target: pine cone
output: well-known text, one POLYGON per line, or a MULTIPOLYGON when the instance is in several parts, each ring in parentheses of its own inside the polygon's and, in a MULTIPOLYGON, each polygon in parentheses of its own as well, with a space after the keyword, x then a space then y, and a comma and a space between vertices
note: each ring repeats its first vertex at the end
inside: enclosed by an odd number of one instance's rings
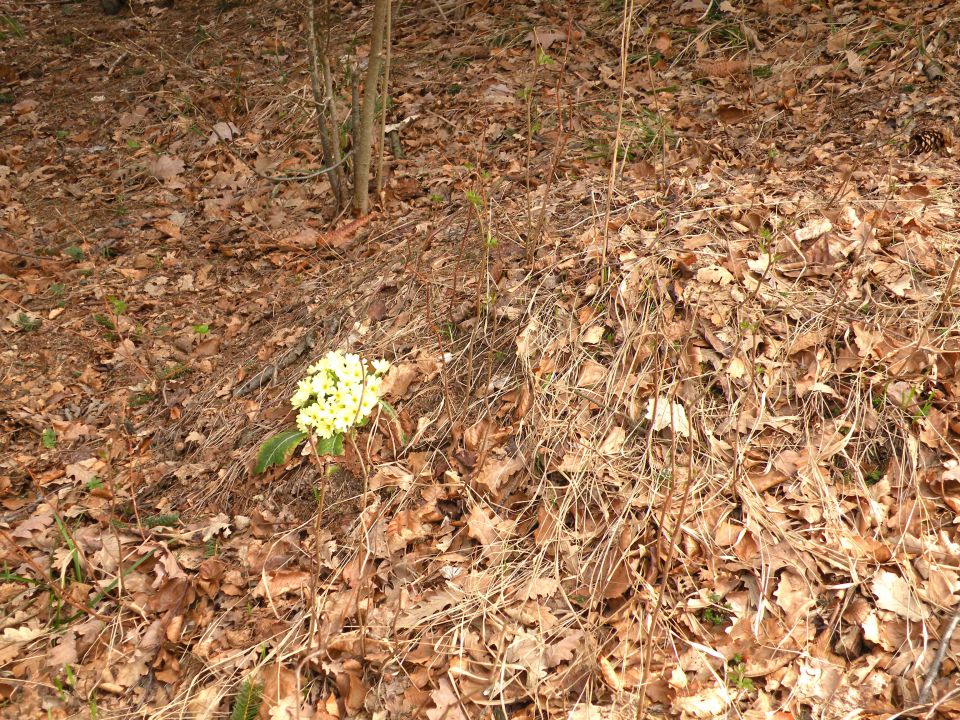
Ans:
POLYGON ((947 129, 922 129, 911 134, 908 145, 908 151, 910 155, 915 155, 932 151, 939 151, 952 144, 952 135, 947 129))

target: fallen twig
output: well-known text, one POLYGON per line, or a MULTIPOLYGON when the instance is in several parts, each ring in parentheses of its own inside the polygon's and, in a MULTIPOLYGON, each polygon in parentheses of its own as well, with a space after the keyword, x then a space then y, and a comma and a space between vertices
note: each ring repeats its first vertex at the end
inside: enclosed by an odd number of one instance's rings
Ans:
POLYGON ((315 345, 315 337, 313 332, 309 331, 291 350, 275 363, 269 364, 243 384, 234 390, 233 397, 241 397, 256 389, 260 388, 273 378, 277 371, 287 366, 315 345))
POLYGON ((952 637, 960 621, 960 607, 958 607, 948 623, 941 637, 938 649, 924 679, 918 698, 919 704, 925 704, 929 697, 933 684, 939 675, 939 672, 951 642, 952 637))

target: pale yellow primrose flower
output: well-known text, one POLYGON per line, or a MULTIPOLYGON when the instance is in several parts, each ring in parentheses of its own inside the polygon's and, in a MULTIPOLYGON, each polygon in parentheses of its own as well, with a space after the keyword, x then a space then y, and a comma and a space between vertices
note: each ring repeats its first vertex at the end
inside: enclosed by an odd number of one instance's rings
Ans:
POLYGON ((388 361, 380 359, 368 363, 355 353, 346 354, 330 351, 307 369, 308 376, 300 381, 291 399, 293 406, 299 409, 296 425, 301 432, 311 432, 321 439, 327 439, 338 433, 343 433, 367 418, 378 404, 382 389, 383 378, 390 366, 388 361))

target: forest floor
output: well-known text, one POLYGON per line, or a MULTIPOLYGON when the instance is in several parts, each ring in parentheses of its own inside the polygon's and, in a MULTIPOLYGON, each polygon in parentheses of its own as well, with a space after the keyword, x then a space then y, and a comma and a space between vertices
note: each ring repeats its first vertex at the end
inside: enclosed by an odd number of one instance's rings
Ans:
MULTIPOLYGON (((111 18, 94 2, 2 2, 0 9, 0 708, 4 717, 593 719, 655 717, 841 718, 960 715, 960 633, 949 639, 960 608, 960 332, 957 273, 960 181, 951 135, 960 111, 960 8, 956 3, 844 2, 670 0, 634 10, 623 57, 621 2, 404 2, 396 5, 387 124, 400 124, 386 145, 383 191, 363 222, 336 211, 325 175, 299 182, 267 179, 321 168, 300 3, 140 0, 111 18), (307 365, 329 349, 389 360, 386 397, 398 415, 378 414, 332 466, 300 453, 259 475, 252 472, 259 445, 293 422, 289 397, 307 365)), ((363 56, 372 7, 335 2, 332 17, 340 119, 348 115, 353 48, 363 56)))

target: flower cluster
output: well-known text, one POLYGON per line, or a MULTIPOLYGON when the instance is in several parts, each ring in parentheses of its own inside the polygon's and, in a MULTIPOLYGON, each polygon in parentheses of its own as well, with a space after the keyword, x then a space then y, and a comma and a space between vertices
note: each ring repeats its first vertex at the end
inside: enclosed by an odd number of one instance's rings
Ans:
POLYGON ((356 355, 330 351, 316 363, 308 368, 308 375, 300 381, 291 399, 293 406, 298 409, 297 425, 300 432, 313 433, 318 439, 326 439, 345 432, 355 426, 363 423, 377 405, 381 396, 383 377, 389 368, 389 363, 384 360, 375 360, 370 363, 356 355))

